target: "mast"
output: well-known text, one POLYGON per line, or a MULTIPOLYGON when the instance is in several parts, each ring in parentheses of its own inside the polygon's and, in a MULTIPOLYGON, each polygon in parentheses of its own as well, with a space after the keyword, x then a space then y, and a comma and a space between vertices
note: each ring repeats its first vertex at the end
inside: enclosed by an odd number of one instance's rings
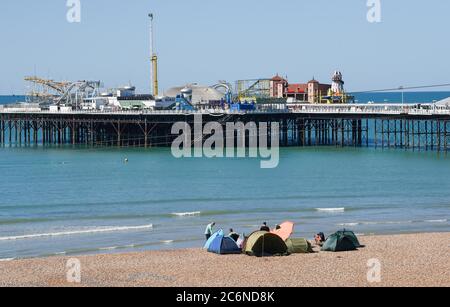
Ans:
POLYGON ((152 94, 155 98, 159 95, 158 86, 158 59, 157 55, 155 51, 154 44, 155 39, 154 38, 154 27, 153 22, 154 16, 151 12, 148 16, 149 16, 151 22, 150 27, 150 49, 151 71, 151 75, 150 73, 151 81, 151 88, 152 94))

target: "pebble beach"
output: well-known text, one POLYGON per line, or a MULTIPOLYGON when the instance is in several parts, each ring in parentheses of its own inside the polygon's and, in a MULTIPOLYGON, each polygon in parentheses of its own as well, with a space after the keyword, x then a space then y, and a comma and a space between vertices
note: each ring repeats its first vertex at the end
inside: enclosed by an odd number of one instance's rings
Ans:
POLYGON ((284 257, 259 258, 240 255, 220 256, 198 249, 155 251, 137 253, 44 258, 38 259, 0 261, 0 286, 73 287, 142 287, 146 286, 153 287, 314 287, 327 286, 364 287, 416 287, 420 286, 431 287, 437 286, 450 287, 450 233, 429 233, 382 236, 364 236, 359 239, 365 247, 356 251, 339 253, 319 252, 311 254, 298 254, 284 257), (67 282, 67 261, 71 258, 77 258, 81 266, 81 282, 67 282), (381 265, 377 280, 368 281, 368 273, 373 266, 374 260, 381 265))

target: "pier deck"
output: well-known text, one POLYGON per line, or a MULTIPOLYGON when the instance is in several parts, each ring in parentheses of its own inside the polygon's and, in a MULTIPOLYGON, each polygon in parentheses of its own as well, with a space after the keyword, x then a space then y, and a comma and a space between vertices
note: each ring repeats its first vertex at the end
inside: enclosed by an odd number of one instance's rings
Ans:
POLYGON ((256 111, 234 112, 223 110, 181 111, 117 111, 113 112, 91 111, 50 112, 34 109, 0 107, 0 145, 6 146, 71 145, 131 147, 169 147, 176 136, 171 134, 172 125, 177 122, 186 122, 193 127, 195 115, 202 115, 203 125, 214 120, 224 126, 230 122, 236 123, 263 122, 279 124, 280 146, 315 146, 322 145, 337 146, 398 147, 408 149, 448 151, 450 132, 450 109, 436 107, 430 104, 414 105, 387 104, 357 105, 317 105, 293 104, 281 109, 268 106, 256 111))

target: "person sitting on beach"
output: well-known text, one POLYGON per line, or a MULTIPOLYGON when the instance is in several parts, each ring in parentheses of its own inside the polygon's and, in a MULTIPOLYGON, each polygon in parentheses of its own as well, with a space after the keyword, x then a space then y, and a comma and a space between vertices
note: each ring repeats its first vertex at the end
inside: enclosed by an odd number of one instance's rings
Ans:
POLYGON ((323 232, 321 232, 315 235, 315 241, 318 246, 323 246, 324 242, 326 241, 325 236, 323 232))
POLYGON ((215 226, 215 222, 211 222, 213 223, 208 224, 205 230, 205 234, 206 240, 209 240, 210 236, 211 237, 213 233, 213 227, 215 226))
POLYGON ((264 222, 260 229, 260 231, 265 231, 270 232, 270 228, 268 227, 267 222, 264 222))
POLYGON ((239 239, 240 235, 235 232, 234 231, 231 227, 230 232, 228 236, 234 240, 236 243, 239 239))

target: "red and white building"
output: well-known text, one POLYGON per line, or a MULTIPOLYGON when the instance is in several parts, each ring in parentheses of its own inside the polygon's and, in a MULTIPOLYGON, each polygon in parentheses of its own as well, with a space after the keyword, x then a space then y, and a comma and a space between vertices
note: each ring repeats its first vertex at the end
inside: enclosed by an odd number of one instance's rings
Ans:
POLYGON ((320 103, 321 97, 327 95, 332 86, 329 84, 322 84, 313 78, 312 80, 307 83, 295 83, 291 84, 285 79, 277 75, 271 79, 270 86, 270 94, 271 98, 289 98, 299 102, 320 103))

